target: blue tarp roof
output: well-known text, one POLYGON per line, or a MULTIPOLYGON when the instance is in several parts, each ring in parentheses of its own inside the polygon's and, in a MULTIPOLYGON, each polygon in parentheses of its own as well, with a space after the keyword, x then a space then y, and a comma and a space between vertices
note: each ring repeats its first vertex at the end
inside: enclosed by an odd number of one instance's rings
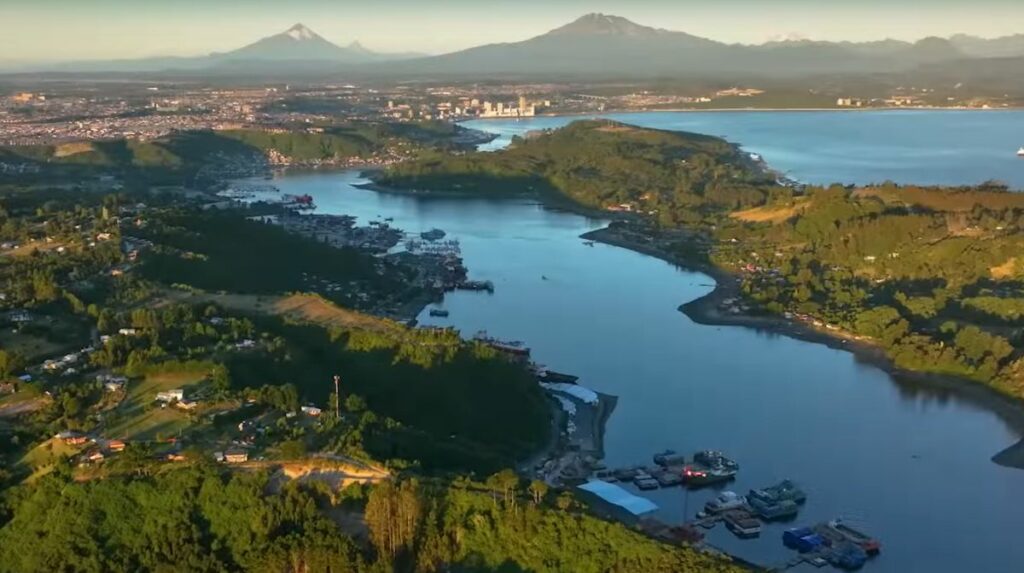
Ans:
POLYGON ((580 489, 595 494, 604 500, 620 507, 637 516, 658 510, 658 506, 648 499, 634 495, 619 486, 600 480, 593 480, 577 487, 580 489))

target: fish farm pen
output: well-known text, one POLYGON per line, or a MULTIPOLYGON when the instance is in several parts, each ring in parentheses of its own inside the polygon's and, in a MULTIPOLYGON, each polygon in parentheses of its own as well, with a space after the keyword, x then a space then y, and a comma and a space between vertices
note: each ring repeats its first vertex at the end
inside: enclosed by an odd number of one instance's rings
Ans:
MULTIPOLYGON (((794 482, 787 480, 763 488, 751 489, 745 496, 732 491, 724 491, 710 501, 690 520, 680 526, 670 526, 644 514, 654 512, 658 506, 614 484, 631 484, 641 491, 680 486, 691 490, 734 480, 740 465, 717 450, 698 451, 690 459, 670 449, 653 455, 654 466, 635 466, 597 471, 594 478, 578 488, 590 499, 599 498, 604 514, 634 525, 652 536, 678 542, 696 543, 704 539, 699 529, 711 529, 721 523, 739 539, 759 538, 764 523, 795 519, 807 498, 805 492, 794 482)), ((798 552, 790 560, 767 568, 771 570, 785 570, 804 564, 820 567, 830 566, 844 570, 856 570, 880 553, 881 545, 877 540, 839 519, 784 531, 781 542, 788 548, 798 552)))

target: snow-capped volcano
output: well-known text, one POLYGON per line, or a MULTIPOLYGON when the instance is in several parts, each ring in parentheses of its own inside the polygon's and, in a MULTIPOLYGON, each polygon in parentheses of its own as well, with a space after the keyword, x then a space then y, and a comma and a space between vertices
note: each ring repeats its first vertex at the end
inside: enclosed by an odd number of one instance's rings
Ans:
POLYGON ((314 32, 301 23, 298 23, 285 32, 285 34, 297 41, 308 40, 312 40, 318 37, 314 32))
POLYGON ((365 56, 333 44, 299 22, 284 32, 264 38, 239 49, 216 56, 223 60, 294 61, 317 61, 321 60, 338 61, 348 61, 365 56))

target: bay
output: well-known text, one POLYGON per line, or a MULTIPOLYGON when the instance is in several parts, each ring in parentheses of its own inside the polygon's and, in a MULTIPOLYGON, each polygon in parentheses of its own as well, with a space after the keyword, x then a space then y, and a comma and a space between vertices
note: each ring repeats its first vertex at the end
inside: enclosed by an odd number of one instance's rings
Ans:
MULTIPOLYGON (((354 186, 364 181, 357 172, 316 172, 281 176, 274 183, 286 193, 313 195, 320 213, 355 215, 361 222, 393 217, 395 226, 414 233, 439 227, 460 241, 471 278, 494 281, 495 293, 448 293, 440 306, 450 311, 449 319, 420 314, 420 323, 456 327, 467 337, 482 329, 495 336, 526 341, 538 362, 581 376, 581 384, 620 398, 606 432, 607 465, 649 464, 652 453, 669 447, 688 454, 704 448, 722 449, 741 463, 739 479, 726 487, 741 492, 789 478, 802 484, 809 496, 796 524, 842 517, 883 541, 883 555, 867 564, 867 571, 1014 571, 1024 560, 1024 544, 1015 543, 1024 490, 1024 472, 995 465, 989 457, 1022 437, 1018 429, 968 392, 899 380, 843 351, 744 328, 697 325, 675 309, 711 290, 713 279, 625 249, 602 245, 587 246, 578 235, 603 226, 605 221, 552 211, 530 201, 445 198, 379 193, 354 186)), ((833 157, 860 156, 878 130, 868 130, 845 151, 818 153, 830 147, 810 146, 784 167, 797 179, 883 180, 888 166, 862 172, 833 157)), ((792 523, 768 526, 759 539, 741 542, 721 527, 709 532, 709 542, 760 564, 779 564, 794 555, 781 545, 781 532, 792 523)), ((756 115, 702 114, 726 123, 694 126, 712 120, 690 113, 613 117, 654 127, 695 130, 717 135, 753 133, 743 120, 756 115)), ((697 511, 717 491, 671 489, 641 493, 659 504, 658 518, 676 522, 697 511)), ((776 131, 797 131, 872 117, 873 111, 827 115, 808 123, 794 113, 778 114, 776 131)), ((946 184, 989 179, 988 162, 963 162, 945 172, 946 184)), ((572 118, 540 118, 532 121, 473 124, 507 135, 567 121, 572 118)), ((761 153, 777 168, 800 135, 788 134, 774 149, 743 140, 745 149, 761 153)), ((978 119, 935 114, 931 131, 946 133, 978 119)), ((907 177, 923 174, 942 162, 920 160, 907 177)), ((957 138, 950 135, 930 142, 938 150, 957 138)), ((1000 164, 993 147, 977 154, 1000 164)), ((835 128, 848 137, 851 127, 835 128)), ((1005 179, 1015 167, 1003 166, 1005 179)), ((887 112, 881 118, 904 118, 887 112)))

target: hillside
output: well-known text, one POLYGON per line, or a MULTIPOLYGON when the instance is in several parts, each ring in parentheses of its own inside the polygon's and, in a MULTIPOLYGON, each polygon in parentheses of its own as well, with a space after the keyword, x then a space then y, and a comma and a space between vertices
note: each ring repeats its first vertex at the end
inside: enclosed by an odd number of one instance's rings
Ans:
POLYGON ((392 167, 374 178, 378 184, 395 188, 441 190, 474 193, 512 194, 535 193, 568 200, 587 207, 655 212, 670 218, 688 211, 709 212, 717 209, 756 205, 764 200, 771 187, 761 188, 773 179, 735 147, 721 139, 703 135, 640 128, 606 120, 576 121, 563 129, 533 135, 499 152, 444 156, 428 156, 392 167))

